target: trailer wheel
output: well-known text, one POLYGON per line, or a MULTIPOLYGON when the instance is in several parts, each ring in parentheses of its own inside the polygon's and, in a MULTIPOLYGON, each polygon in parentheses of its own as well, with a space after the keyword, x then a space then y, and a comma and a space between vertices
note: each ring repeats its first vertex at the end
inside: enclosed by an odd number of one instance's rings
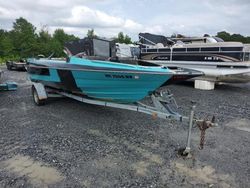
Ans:
POLYGON ((32 88, 32 94, 34 103, 38 106, 44 105, 46 100, 47 99, 39 99, 37 90, 36 89, 33 85, 32 88))

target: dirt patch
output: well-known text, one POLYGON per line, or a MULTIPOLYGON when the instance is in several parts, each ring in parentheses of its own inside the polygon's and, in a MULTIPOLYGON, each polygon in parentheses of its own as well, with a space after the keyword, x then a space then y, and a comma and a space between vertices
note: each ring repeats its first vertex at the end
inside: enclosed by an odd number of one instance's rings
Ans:
POLYGON ((135 152, 139 153, 145 158, 151 162, 154 163, 158 164, 162 164, 163 163, 163 159, 159 155, 155 154, 152 153, 147 150, 142 148, 139 146, 134 145, 125 140, 123 140, 114 136, 110 137, 109 137, 103 133, 98 130, 96 130, 92 129, 88 131, 90 135, 91 134, 100 137, 106 141, 110 143, 118 143, 116 142, 122 143, 122 144, 127 146, 127 148, 128 148, 135 151, 135 152))
POLYGON ((81 182, 81 186, 89 188, 90 186, 91 188, 91 182, 88 180, 84 180, 81 182))
MULTIPOLYGON (((121 140, 121 139, 114 136, 111 138, 106 135, 98 130, 91 129, 91 130, 87 131, 91 134, 99 137, 103 139, 107 142, 112 143, 117 143, 117 142, 121 143, 131 150, 132 150, 141 155, 145 160, 144 160, 134 163, 131 165, 134 170, 136 175, 144 176, 147 174, 148 168, 149 166, 154 165, 161 165, 163 164, 163 160, 162 157, 156 154, 154 154, 143 148, 142 148, 139 146, 134 145, 125 140, 121 140)), ((109 163, 105 162, 106 165, 112 163, 109 163)), ((104 164, 103 162, 100 164, 104 164)))
POLYGON ((96 168, 100 170, 111 169, 119 169, 119 165, 120 166, 122 162, 117 158, 114 156, 108 156, 110 155, 107 156, 102 158, 98 160, 93 160, 92 165, 96 167, 96 168))
POLYGON ((9 172, 17 174, 19 176, 25 176, 29 177, 31 183, 35 185, 41 184, 44 185, 48 185, 56 183, 62 180, 63 180, 63 176, 55 169, 46 165, 47 164, 36 161, 29 157, 20 155, 16 155, 16 156, 3 162, 3 163, 5 167, 9 172))
POLYGON ((133 167, 135 171, 136 175, 145 176, 147 174, 149 165, 150 165, 150 163, 146 161, 140 161, 140 162, 133 164, 133 167))
POLYGON ((226 127, 231 127, 242 131, 249 132, 250 134, 250 123, 248 119, 236 119, 232 121, 227 124, 226 123, 226 127))
POLYGON ((172 166, 174 170, 181 174, 185 176, 188 182, 192 184, 192 185, 205 184, 211 187, 215 185, 219 187, 227 188, 231 187, 235 187, 234 179, 229 175, 227 174, 221 174, 217 173, 215 169, 211 166, 207 165, 196 165, 192 167, 190 165, 187 160, 182 160, 184 161, 179 160, 172 163, 172 166))

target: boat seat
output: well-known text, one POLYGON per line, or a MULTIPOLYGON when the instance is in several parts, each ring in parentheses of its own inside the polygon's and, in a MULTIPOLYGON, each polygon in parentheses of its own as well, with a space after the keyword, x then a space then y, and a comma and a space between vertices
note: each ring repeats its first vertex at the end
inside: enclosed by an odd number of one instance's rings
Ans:
POLYGON ((158 48, 163 48, 165 46, 161 43, 158 43, 154 46, 158 48))

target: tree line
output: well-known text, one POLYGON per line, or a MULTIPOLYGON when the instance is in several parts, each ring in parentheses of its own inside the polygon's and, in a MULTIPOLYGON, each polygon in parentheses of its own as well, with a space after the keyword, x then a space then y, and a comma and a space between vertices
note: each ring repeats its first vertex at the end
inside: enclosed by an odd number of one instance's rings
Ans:
POLYGON ((56 29, 52 35, 48 31, 45 26, 41 30, 37 32, 35 27, 24 18, 17 18, 13 24, 12 30, 6 31, 0 28, 0 57, 3 59, 14 59, 32 57, 41 54, 49 56, 53 51, 56 57, 63 56, 63 46, 65 42, 78 39, 78 38, 73 35, 69 35, 65 33, 63 29, 56 29))
MULTIPOLYGON (((67 34, 63 29, 56 29, 53 34, 48 33, 48 28, 44 27, 38 31, 37 31, 36 27, 22 17, 16 19, 11 30, 7 31, 0 28, 0 63, 8 59, 17 59, 30 57, 34 57, 42 53, 44 56, 48 56, 52 53, 54 53, 54 57, 65 57, 63 50, 65 42, 75 40, 79 40, 77 36, 67 34)), ((218 32, 216 36, 221 38, 225 41, 236 41, 244 43, 250 43, 250 36, 245 36, 238 34, 231 34, 225 31, 221 31, 223 32, 218 32)), ((116 42, 129 44, 133 42, 130 37, 122 32, 119 32, 117 36, 113 38, 116 42)), ((98 37, 95 33, 94 29, 90 29, 87 33, 87 37, 93 38, 98 37)))
POLYGON ((231 34, 225 31, 220 31, 222 32, 218 32, 216 36, 223 39, 225 41, 232 41, 246 43, 250 43, 250 36, 244 36, 240 34, 231 34))
MULTIPOLYGON (((38 31, 37 31, 36 27, 29 22, 25 18, 19 17, 21 18, 16 19, 10 32, 0 28, 0 63, 9 60, 17 60, 22 58, 33 57, 38 56, 36 55, 42 54, 47 57, 53 53, 53 57, 65 57, 63 50, 65 42, 75 40, 79 40, 77 36, 67 34, 63 29, 56 29, 53 34, 48 33, 48 28, 44 27, 38 31)), ((121 31, 114 39, 118 42, 125 43, 132 43, 131 39, 128 35, 124 35, 121 31)), ((87 37, 91 37, 93 38, 97 37, 95 34, 94 29, 90 29, 87 33, 87 37)))

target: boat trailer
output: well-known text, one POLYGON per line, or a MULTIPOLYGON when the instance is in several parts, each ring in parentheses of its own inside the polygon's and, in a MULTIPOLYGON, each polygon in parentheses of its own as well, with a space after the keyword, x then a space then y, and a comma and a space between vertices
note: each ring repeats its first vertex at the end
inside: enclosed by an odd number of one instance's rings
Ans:
POLYGON ((210 127, 217 126, 214 116, 211 121, 207 120, 202 120, 194 118, 194 113, 196 106, 193 104, 191 108, 189 116, 183 116, 177 112, 178 107, 173 96, 170 92, 155 92, 150 95, 153 106, 151 106, 138 102, 131 104, 123 104, 117 103, 98 100, 90 98, 86 96, 79 95, 52 88, 45 86, 41 83, 32 82, 32 93, 33 99, 35 104, 39 106, 44 105, 47 99, 51 97, 66 97, 82 102, 95 105, 110 107, 129 110, 143 113, 151 115, 155 118, 170 119, 182 122, 188 122, 188 130, 186 146, 185 148, 180 150, 180 154, 183 156, 189 156, 191 149, 191 137, 192 129, 196 123, 198 128, 201 130, 200 149, 203 149, 205 134, 205 130, 210 127))

